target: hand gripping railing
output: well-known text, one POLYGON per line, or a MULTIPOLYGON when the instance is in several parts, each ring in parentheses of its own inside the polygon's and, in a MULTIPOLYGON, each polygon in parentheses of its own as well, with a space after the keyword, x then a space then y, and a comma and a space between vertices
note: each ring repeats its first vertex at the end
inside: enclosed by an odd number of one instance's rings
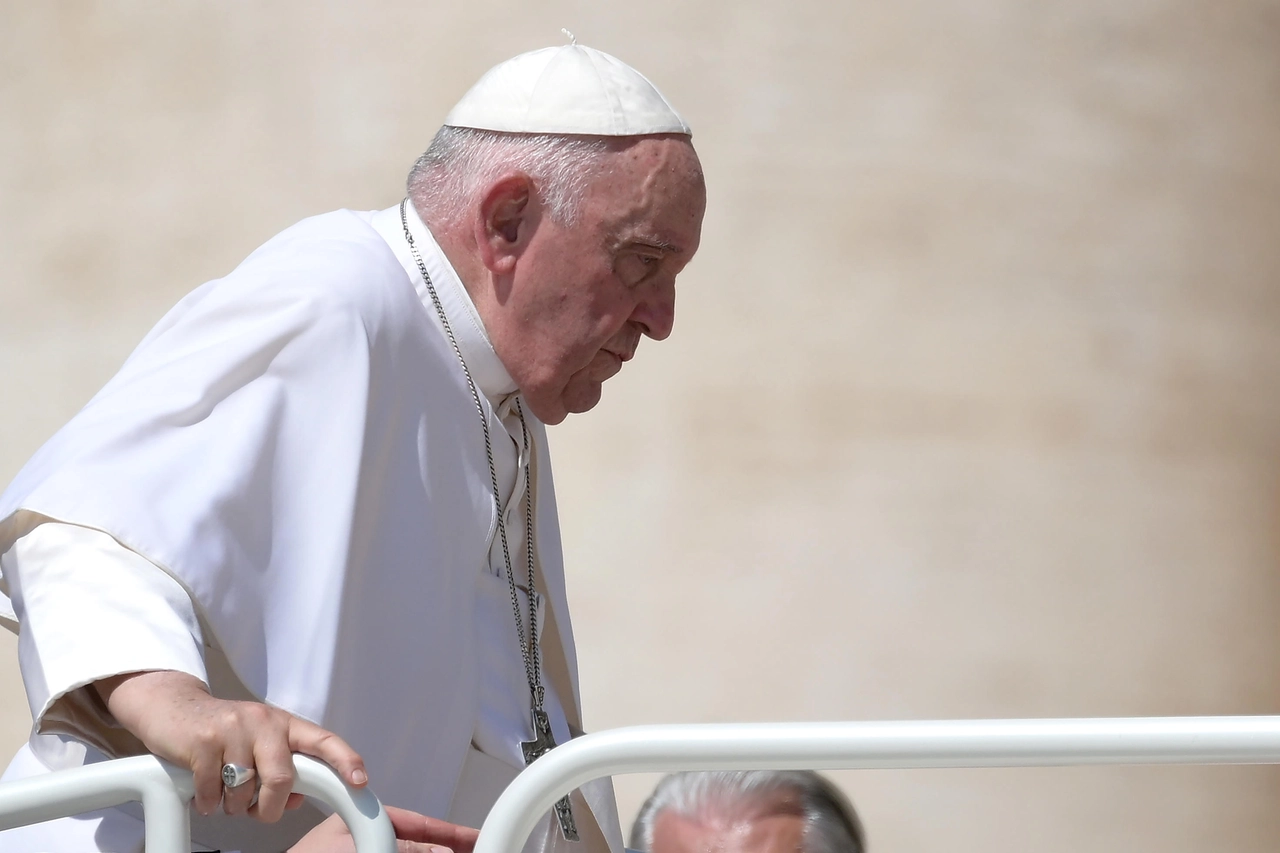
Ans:
POLYGON ((1247 764, 1280 763, 1280 716, 1244 717, 1017 720, 640 726, 589 734, 555 748, 520 773, 499 798, 484 823, 474 853, 513 853, 520 850, 537 821, 561 795, 592 779, 615 774, 681 770, 923 768, 1043 766, 1110 764, 1247 764))
MULTIPOLYGON (((153 756, 141 756, 99 763, 0 785, 0 830, 141 800, 144 815, 146 853, 186 853, 191 850, 188 804, 194 795, 192 774, 153 756)), ((295 755, 295 792, 320 799, 333 807, 349 827, 358 853, 396 853, 396 844, 390 820, 377 798, 367 790, 347 787, 330 767, 308 756, 295 755)))

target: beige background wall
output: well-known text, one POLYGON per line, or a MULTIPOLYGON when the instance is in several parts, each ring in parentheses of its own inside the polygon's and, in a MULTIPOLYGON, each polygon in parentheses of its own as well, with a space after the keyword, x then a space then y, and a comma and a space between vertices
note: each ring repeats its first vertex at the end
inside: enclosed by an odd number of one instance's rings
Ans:
MULTIPOLYGON (((645 70, 694 124, 712 195, 701 255, 683 278, 676 336, 648 347, 607 390, 600 408, 553 431, 589 727, 681 721, 1256 713, 1280 711, 1280 394, 1280 7, 1265 0, 1087 0, 924 2, 491 3, 0 4, 0 482, 107 379, 147 328, 186 290, 227 270, 268 236, 303 216, 337 207, 382 208, 398 201, 403 174, 458 95, 488 66, 519 51, 561 41, 559 26, 645 70)), ((1280 772, 1269 768, 1138 768, 841 773, 880 851, 1273 851, 1280 847, 1280 772)), ((2 660, 0 753, 18 745, 29 722, 7 642, 2 660)), ((619 780, 628 817, 652 778, 619 780)))

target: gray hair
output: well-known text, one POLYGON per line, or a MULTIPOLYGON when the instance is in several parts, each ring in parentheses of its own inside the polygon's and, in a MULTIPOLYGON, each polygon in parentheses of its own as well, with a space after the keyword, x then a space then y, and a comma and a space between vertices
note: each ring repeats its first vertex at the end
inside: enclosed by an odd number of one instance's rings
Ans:
POLYGON ((864 853, 866 846, 861 822, 848 798, 826 778, 813 771, 714 771, 671 774, 663 778, 640 810, 632 828, 631 845, 642 851, 652 851, 654 826, 657 816, 666 810, 693 820, 710 815, 745 818, 758 814, 778 799, 789 794, 798 797, 805 821, 803 853, 864 853))
POLYGON ((411 169, 407 181, 408 194, 421 216, 443 222, 457 222, 471 205, 478 203, 484 190, 505 171, 516 169, 529 175, 551 218, 562 225, 576 224, 580 203, 591 178, 603 162, 604 155, 623 146, 626 141, 602 137, 541 134, 514 134, 443 125, 411 169))

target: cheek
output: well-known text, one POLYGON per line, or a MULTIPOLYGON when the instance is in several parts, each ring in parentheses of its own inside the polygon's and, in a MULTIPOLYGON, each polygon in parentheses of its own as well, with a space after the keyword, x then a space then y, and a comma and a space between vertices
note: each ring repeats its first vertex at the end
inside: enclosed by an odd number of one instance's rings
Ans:
MULTIPOLYGON (((610 264, 599 260, 571 262, 568 254, 555 258, 543 257, 548 274, 541 284, 526 291, 528 299, 518 312, 526 343, 526 364, 544 377, 542 381, 553 385, 566 383, 581 371, 595 378, 603 369, 595 361, 601 357, 617 361, 599 350, 619 334, 634 310, 632 294, 617 281, 610 264)), ((613 368, 604 370, 606 378, 617 371, 613 368)))
MULTIPOLYGON (((576 362, 579 369, 590 365, 601 349, 614 338, 625 325, 633 310, 628 300, 618 299, 614 294, 610 293, 605 296, 586 299, 566 300, 560 317, 562 321, 561 329, 566 333, 562 340, 569 346, 569 360, 576 362)), ((608 289, 608 282, 603 287, 592 284, 588 292, 597 294, 608 289)))

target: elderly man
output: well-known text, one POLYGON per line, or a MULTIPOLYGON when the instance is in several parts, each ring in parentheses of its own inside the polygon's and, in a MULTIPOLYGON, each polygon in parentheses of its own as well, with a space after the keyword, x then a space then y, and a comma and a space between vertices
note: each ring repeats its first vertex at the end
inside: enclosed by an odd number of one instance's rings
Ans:
MULTIPOLYGON (((575 44, 525 54, 493 68, 461 99, 409 176, 407 200, 380 212, 340 211, 305 220, 268 241, 227 276, 197 288, 160 321, 107 386, 29 462, 0 500, 0 564, 36 728, 5 774, 8 780, 147 750, 193 770, 196 782, 194 840, 206 850, 283 851, 322 818, 291 795, 291 752, 311 753, 391 804, 407 850, 431 842, 466 848, 493 800, 519 769, 578 730, 581 712, 545 426, 597 404, 603 383, 633 357, 642 337, 664 340, 672 330, 676 277, 698 248, 706 191, 688 127, 646 78, 611 56, 575 44)), ((141 824, 123 807, 0 834, 0 851, 141 850, 141 824)), ((602 853, 622 846, 611 788, 589 785, 558 803, 529 844, 602 853)), ((301 841, 299 851, 345 850, 341 829, 328 821, 301 841)))
POLYGON ((849 800, 826 779, 813 771, 749 771, 741 772, 702 772, 673 774, 663 778, 640 811, 632 828, 631 845, 646 853, 864 853, 866 848, 861 824, 849 800))

